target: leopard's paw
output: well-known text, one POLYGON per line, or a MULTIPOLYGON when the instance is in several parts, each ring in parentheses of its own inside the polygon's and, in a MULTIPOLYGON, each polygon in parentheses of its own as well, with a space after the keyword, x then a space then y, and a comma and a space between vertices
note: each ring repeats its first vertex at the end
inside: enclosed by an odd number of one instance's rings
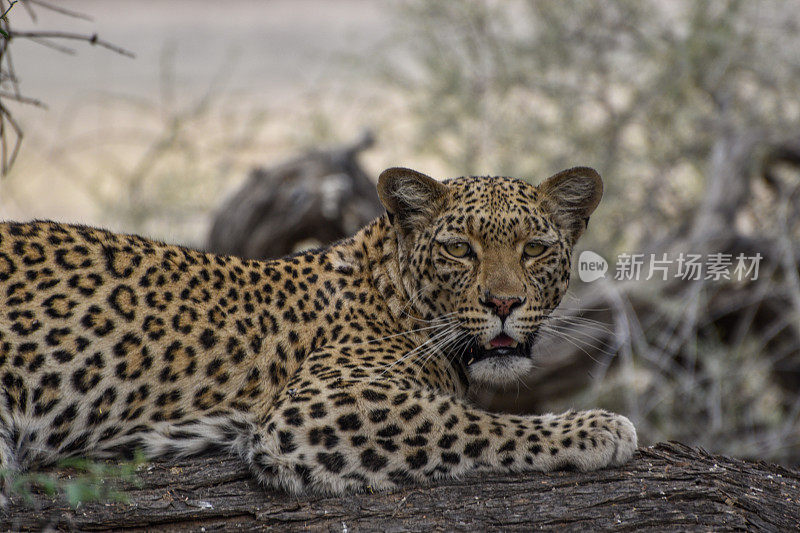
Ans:
POLYGON ((577 446, 570 447, 569 462, 580 469, 585 471, 624 464, 630 459, 637 448, 637 436, 635 428, 629 419, 621 415, 600 410, 595 410, 582 413, 578 416, 579 423, 574 430, 573 436, 577 446))
POLYGON ((637 435, 635 427, 627 417, 615 414, 613 418, 609 420, 607 429, 611 435, 611 440, 615 447, 612 459, 610 465, 621 465, 630 460, 637 448, 637 435))

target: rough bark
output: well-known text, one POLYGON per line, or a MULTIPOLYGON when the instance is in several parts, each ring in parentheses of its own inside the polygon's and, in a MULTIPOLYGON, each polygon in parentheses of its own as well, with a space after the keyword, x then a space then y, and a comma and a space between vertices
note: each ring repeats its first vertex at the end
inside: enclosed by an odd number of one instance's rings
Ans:
POLYGON ((800 471, 713 455, 676 443, 664 443, 638 451, 633 461, 623 467, 587 473, 573 472, 480 475, 423 487, 410 487, 398 491, 335 497, 295 497, 258 487, 238 460, 213 458, 151 464, 141 472, 141 487, 125 487, 129 503, 89 504, 72 511, 62 500, 37 496, 34 507, 23 507, 17 497, 0 516, 3 529, 38 530, 45 528, 89 530, 226 530, 333 530, 337 531, 544 530, 597 531, 602 530, 715 531, 793 531, 800 523, 800 471))

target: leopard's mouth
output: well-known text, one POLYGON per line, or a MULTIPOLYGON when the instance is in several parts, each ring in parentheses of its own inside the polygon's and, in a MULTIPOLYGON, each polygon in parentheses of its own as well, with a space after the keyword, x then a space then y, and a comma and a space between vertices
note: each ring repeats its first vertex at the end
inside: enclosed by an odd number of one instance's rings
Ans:
POLYGON ((486 345, 482 344, 477 338, 474 338, 462 356, 462 361, 466 367, 490 358, 501 357, 512 357, 531 358, 531 350, 536 338, 536 331, 528 336, 524 342, 517 342, 512 339, 503 333, 494 338, 486 345))

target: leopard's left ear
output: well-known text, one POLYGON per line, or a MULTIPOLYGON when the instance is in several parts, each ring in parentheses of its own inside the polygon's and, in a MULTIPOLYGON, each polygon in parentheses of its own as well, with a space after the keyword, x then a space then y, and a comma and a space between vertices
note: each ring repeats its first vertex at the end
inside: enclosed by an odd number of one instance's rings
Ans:
POLYGON ((406 168, 394 167, 381 172, 378 182, 378 190, 379 198, 396 225, 400 228, 403 233, 421 229, 432 220, 445 203, 449 190, 447 186, 422 173, 406 168))
POLYGON ((574 244, 582 234, 588 225, 589 218, 601 200, 603 192, 603 185, 601 177, 594 169, 586 167, 575 167, 558 173, 552 176, 539 185, 538 189, 542 195, 543 204, 550 212, 559 226, 566 231, 574 244))

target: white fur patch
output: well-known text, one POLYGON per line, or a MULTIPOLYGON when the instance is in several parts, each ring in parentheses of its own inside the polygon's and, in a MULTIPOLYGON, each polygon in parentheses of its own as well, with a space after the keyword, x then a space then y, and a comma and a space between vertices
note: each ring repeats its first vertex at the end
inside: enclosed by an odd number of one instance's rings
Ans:
POLYGON ((513 356, 501 356, 497 357, 491 357, 472 364, 468 368, 470 378, 474 381, 497 386, 508 385, 515 382, 533 369, 533 363, 531 359, 527 357, 513 356))

